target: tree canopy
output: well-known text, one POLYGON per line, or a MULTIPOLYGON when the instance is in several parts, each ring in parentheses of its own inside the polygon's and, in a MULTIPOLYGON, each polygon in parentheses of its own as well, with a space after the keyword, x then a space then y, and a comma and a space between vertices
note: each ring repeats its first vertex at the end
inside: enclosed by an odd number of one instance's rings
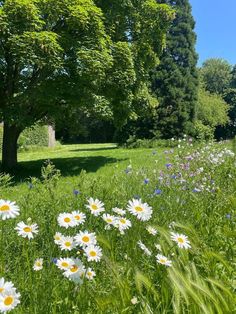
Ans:
POLYGON ((168 26, 173 16, 173 10, 166 5, 160 5, 154 0, 105 1, 79 0, 8 0, 0 2, 0 117, 4 124, 3 155, 2 164, 12 168, 16 163, 16 144, 19 134, 25 127, 45 118, 60 121, 66 118, 71 119, 85 110, 94 109, 94 104, 109 106, 112 117, 117 125, 122 125, 135 108, 133 107, 135 96, 139 94, 141 89, 148 84, 150 69, 157 64, 159 55, 163 47, 168 26))

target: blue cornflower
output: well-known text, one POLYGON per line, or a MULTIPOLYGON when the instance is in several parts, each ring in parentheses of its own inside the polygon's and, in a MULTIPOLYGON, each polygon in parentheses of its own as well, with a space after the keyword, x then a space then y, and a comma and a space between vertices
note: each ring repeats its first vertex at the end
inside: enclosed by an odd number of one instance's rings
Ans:
POLYGON ((231 214, 226 214, 226 218, 229 219, 231 219, 231 214))
POLYGON ((73 192, 74 195, 76 196, 80 194, 80 191, 76 189, 74 189, 73 192))
POLYGON ((154 191, 154 195, 160 195, 162 192, 163 191, 159 189, 155 189, 154 191))
POLYGON ((150 180, 147 178, 145 179, 144 180, 144 184, 148 184, 150 180))

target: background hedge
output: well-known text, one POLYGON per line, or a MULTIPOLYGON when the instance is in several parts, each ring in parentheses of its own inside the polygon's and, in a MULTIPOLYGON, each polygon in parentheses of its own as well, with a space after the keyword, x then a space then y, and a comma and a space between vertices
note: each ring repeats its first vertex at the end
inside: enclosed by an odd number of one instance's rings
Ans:
MULTIPOLYGON (((18 140, 18 148, 23 149, 29 146, 48 146, 48 126, 44 126, 37 124, 36 124, 31 127, 25 129, 21 134, 18 140)), ((0 126, 0 151, 2 150, 3 132, 3 126, 0 126)))

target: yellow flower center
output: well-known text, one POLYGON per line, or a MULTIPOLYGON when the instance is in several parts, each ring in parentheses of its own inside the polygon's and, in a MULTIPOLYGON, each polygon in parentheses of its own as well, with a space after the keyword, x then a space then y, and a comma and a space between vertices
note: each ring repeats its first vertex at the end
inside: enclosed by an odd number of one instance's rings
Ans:
POLYGON ((88 241, 89 243, 89 239, 90 240, 88 236, 83 236, 82 239, 82 241, 87 243, 88 241))
POLYGON ((9 306, 14 302, 14 298, 11 296, 7 296, 4 300, 4 304, 7 306, 9 306))
POLYGON ((0 211, 9 211, 10 210, 10 206, 5 204, 4 206, 3 204, 0 208, 0 211))
POLYGON ((37 261, 39 262, 36 262, 36 266, 40 267, 41 266, 41 262, 37 261))
POLYGON ((27 233, 32 231, 32 228, 28 226, 23 228, 24 232, 28 232, 27 233))
POLYGON ((91 207, 93 210, 97 210, 98 208, 98 206, 96 204, 92 204, 91 207))
POLYGON ((78 215, 76 215, 75 218, 77 220, 81 220, 81 217, 78 215))
POLYGON ((107 222, 110 223, 112 222, 112 219, 111 218, 107 218, 107 222))
POLYGON ((89 276, 92 276, 92 273, 91 272, 87 272, 88 277, 89 276))
POLYGON ((1 294, 4 290, 5 289, 0 287, 0 292, 1 294))
POLYGON ((126 222, 126 220, 122 218, 121 220, 120 218, 120 223, 125 224, 126 222))
POLYGON ((65 245, 66 247, 70 247, 71 246, 71 242, 67 241, 66 243, 65 241, 65 245))
POLYGON ((164 259, 160 259, 160 263, 161 263, 165 264, 166 262, 166 260, 164 259))
POLYGON ((90 256, 95 257, 97 254, 95 251, 90 251, 90 256))
POLYGON ((54 237, 55 240, 60 240, 62 238, 58 235, 57 235, 55 236, 54 237))
POLYGON ((70 265, 66 262, 63 262, 62 261, 61 266, 66 268, 70 265))
POLYGON ((184 243, 184 242, 183 238, 180 238, 180 237, 176 240, 180 243, 184 243))
POLYGON ((136 206, 135 209, 137 212, 142 212, 143 210, 143 208, 139 206, 136 206))
POLYGON ((70 271, 74 273, 75 272, 80 268, 76 265, 73 265, 70 269, 70 271))
POLYGON ((68 217, 66 217, 65 219, 64 217, 64 222, 68 223, 72 220, 68 217))

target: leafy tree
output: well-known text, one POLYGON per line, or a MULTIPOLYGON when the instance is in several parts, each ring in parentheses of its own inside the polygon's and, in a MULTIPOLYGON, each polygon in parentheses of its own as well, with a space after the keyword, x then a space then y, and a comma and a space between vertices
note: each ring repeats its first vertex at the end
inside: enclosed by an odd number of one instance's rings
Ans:
POLYGON ((229 120, 228 116, 229 106, 222 98, 221 96, 216 94, 212 94, 200 87, 199 92, 198 102, 196 108, 196 116, 195 125, 196 135, 198 138, 205 139, 213 138, 215 130, 217 126, 222 126, 226 125, 229 120))
POLYGON ((147 63, 152 64, 157 61, 157 55, 163 46, 164 36, 173 12, 166 6, 158 6, 154 0, 138 1, 131 1, 132 13, 124 18, 125 24, 130 25, 128 29, 120 25, 122 31, 116 31, 121 35, 113 36, 113 30, 109 28, 113 19, 108 17, 110 11, 118 21, 123 15, 123 6, 112 9, 119 1, 98 1, 101 7, 97 6, 92 0, 8 0, 0 2, 0 118, 4 123, 2 166, 7 169, 15 166, 17 162, 17 139, 24 128, 42 119, 61 121, 66 118, 71 119, 70 123, 76 120, 75 116, 82 111, 92 109, 97 100, 97 96, 105 97, 108 101, 114 120, 119 125, 123 124, 132 107, 133 94, 140 84, 136 84, 148 75, 149 67, 145 68, 147 63))
POLYGON ((157 109, 158 117, 158 121, 157 128, 159 132, 159 136, 163 138, 170 138, 174 136, 180 136, 191 131, 195 113, 195 107, 197 102, 198 80, 198 74, 196 69, 197 57, 195 49, 196 36, 194 32, 194 28, 195 24, 191 12, 191 7, 188 0, 164 0, 159 2, 170 4, 176 10, 176 15, 168 33, 166 47, 162 55, 160 64, 153 73, 153 89, 159 101, 159 105, 157 109))
POLYGON ((207 60, 204 62, 202 67, 200 71, 202 80, 205 87, 209 92, 214 93, 220 94, 222 95, 229 86, 231 79, 231 66, 226 60, 220 59, 216 59, 212 58, 212 59, 207 60))

